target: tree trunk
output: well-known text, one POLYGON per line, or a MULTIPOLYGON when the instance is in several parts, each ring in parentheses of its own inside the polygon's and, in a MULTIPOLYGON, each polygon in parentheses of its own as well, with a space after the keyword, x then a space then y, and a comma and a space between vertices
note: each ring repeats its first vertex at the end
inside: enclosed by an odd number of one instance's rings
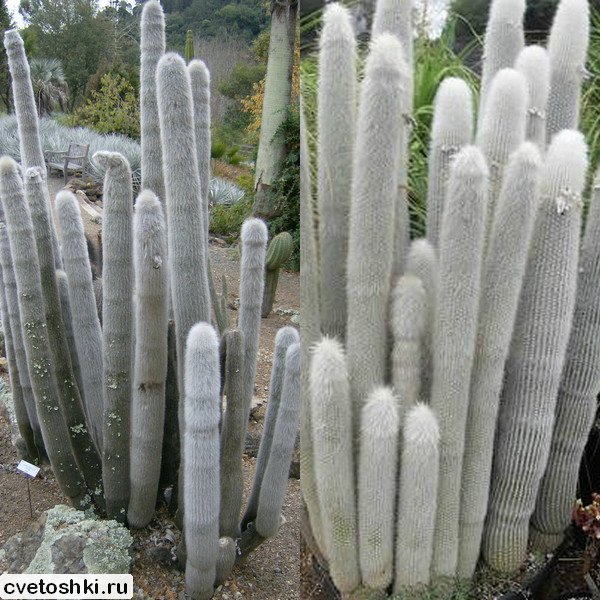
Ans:
POLYGON ((271 218, 277 214, 277 202, 268 191, 274 181, 278 178, 285 153, 285 140, 277 132, 287 115, 287 110, 291 100, 292 73, 294 60, 294 49, 297 21, 297 0, 272 0, 270 40, 260 136, 255 175, 255 198, 253 211, 256 216, 271 218))

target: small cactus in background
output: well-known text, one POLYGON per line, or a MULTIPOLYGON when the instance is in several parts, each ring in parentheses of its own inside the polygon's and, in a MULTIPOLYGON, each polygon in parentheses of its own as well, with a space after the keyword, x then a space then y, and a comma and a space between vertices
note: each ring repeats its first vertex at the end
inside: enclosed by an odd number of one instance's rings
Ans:
POLYGON ((184 56, 186 63, 190 63, 194 59, 195 55, 194 44, 194 38, 192 30, 187 30, 184 51, 184 56))
POLYGON ((275 298, 278 282, 280 269, 289 259, 293 250, 293 240, 291 235, 287 232, 282 232, 274 237, 269 243, 265 261, 266 273, 261 315, 262 319, 268 317, 272 309, 275 298))

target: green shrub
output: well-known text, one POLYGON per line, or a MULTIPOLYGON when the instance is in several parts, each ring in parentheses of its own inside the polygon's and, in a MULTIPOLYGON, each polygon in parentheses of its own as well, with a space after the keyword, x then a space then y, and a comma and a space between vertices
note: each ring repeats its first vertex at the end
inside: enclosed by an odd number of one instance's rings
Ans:
POLYGON ((215 234, 219 235, 228 236, 233 239, 238 236, 244 220, 251 214, 252 202, 250 199, 245 199, 231 206, 221 205, 216 205, 212 207, 210 217, 210 231, 215 234))
POLYGON ((80 125, 87 126, 101 133, 118 133, 136 139, 140 138, 140 116, 139 103, 133 86, 123 76, 107 73, 101 77, 100 90, 92 92, 86 104, 77 110, 73 115, 71 124, 76 126, 80 125))
POLYGON ((225 143, 217 139, 213 138, 211 142, 211 158, 218 159, 222 158, 225 154, 227 147, 225 143))

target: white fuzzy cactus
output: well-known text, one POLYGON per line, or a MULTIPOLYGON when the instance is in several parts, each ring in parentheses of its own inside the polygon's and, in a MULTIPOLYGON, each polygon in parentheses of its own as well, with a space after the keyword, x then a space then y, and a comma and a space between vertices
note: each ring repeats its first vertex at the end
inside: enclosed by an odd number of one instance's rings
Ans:
POLYGON ((437 421, 432 409, 421 404, 414 407, 406 414, 403 431, 398 503, 397 537, 395 563, 394 593, 401 593, 403 588, 429 584, 434 540, 434 522, 427 507, 431 505, 431 499, 437 497, 438 482, 437 477, 440 460, 440 435, 437 421), (430 473, 431 477, 424 477, 424 473, 430 473))
POLYGON ((377 388, 369 395, 361 413, 358 472, 358 531, 360 570, 363 584, 370 588, 384 590, 392 583, 394 547, 394 522, 397 488, 398 453, 401 419, 404 406, 389 388, 377 388))

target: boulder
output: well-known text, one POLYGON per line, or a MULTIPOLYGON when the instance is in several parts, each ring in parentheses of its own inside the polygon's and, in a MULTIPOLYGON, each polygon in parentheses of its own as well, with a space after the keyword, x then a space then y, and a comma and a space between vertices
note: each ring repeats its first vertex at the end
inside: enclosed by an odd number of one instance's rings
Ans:
POLYGON ((131 563, 130 549, 133 540, 128 530, 116 521, 100 520, 93 515, 63 505, 59 505, 47 511, 24 531, 10 538, 0 552, 0 556, 8 565, 7 571, 11 573, 98 574, 124 574, 129 572, 131 563))

